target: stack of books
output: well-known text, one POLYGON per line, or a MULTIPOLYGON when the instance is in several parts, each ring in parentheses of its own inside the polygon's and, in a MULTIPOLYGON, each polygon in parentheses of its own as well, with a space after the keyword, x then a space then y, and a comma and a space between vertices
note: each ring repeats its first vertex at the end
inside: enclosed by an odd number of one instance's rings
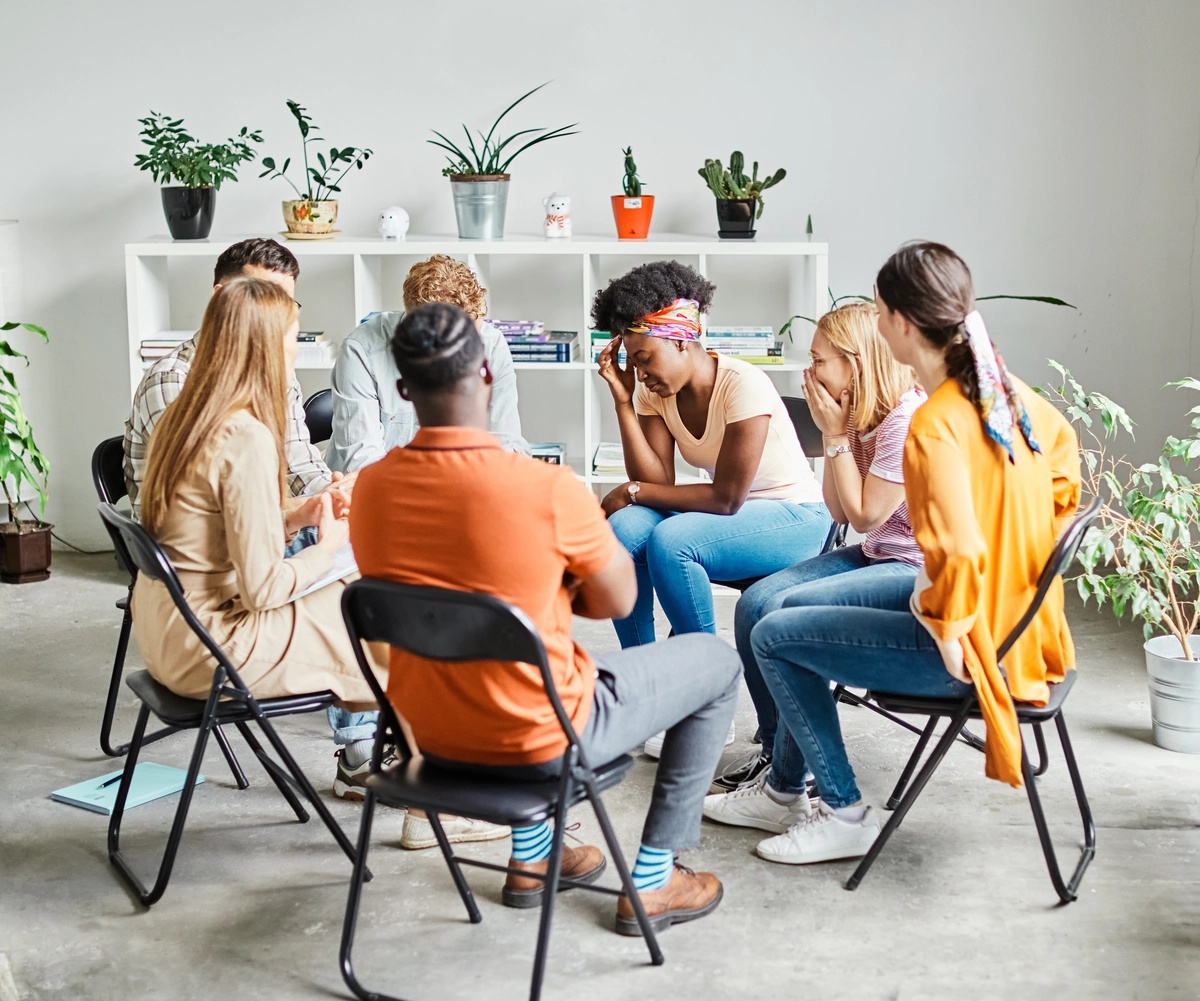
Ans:
POLYGON ((334 360, 331 345, 326 342, 324 331, 305 331, 301 330, 297 337, 299 348, 296 364, 298 368, 318 368, 331 366, 334 360))
POLYGON ((592 469, 593 473, 600 475, 615 475, 623 477, 627 476, 624 460, 622 443, 602 442, 597 447, 593 456, 592 469))
POLYGON ((168 330, 160 332, 154 337, 141 340, 139 353, 142 360, 149 363, 153 362, 171 353, 183 342, 193 337, 195 332, 190 330, 184 331, 168 330))
POLYGON ((561 443, 537 442, 529 442, 530 452, 532 457, 551 464, 566 465, 565 450, 565 445, 561 443))
POLYGON ((720 327, 711 326, 706 330, 705 343, 706 349, 728 357, 734 357, 751 364, 760 365, 783 364, 783 342, 775 338, 773 327, 742 326, 720 327))
POLYGON ((546 331, 541 321, 521 321, 489 320, 488 322, 503 334, 514 361, 519 362, 563 363, 580 360, 580 349, 577 331, 550 330, 546 331))
MULTIPOLYGON (((597 363, 600 354, 612 339, 612 334, 607 331, 598 331, 594 330, 590 332, 591 349, 590 356, 593 364, 597 363)), ((623 345, 619 350, 617 360, 618 364, 623 366, 626 361, 626 353, 623 345)))

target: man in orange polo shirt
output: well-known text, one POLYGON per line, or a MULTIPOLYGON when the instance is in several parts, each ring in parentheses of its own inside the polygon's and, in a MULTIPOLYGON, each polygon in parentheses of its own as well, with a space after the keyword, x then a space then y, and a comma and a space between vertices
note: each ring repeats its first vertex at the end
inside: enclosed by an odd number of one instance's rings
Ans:
MULTIPOLYGON (((401 395, 414 404, 421 427, 408 447, 395 449, 359 474, 351 516, 351 538, 360 570, 368 577, 493 594, 519 607, 533 619, 542 637, 559 694, 590 761, 599 764, 626 752, 661 730, 667 731, 633 878, 656 930, 710 913, 721 900, 722 886, 712 873, 696 873, 675 863, 674 851, 698 845, 703 802, 722 750, 736 702, 741 661, 729 645, 709 634, 691 634, 601 657, 595 661, 571 639, 572 613, 595 619, 628 616, 637 595, 633 563, 610 531, 595 497, 569 470, 506 451, 487 430, 492 377, 474 322, 458 307, 433 302, 403 316, 392 339, 401 395)), ((424 755, 435 762, 519 778, 550 777, 558 773, 566 743, 534 666, 498 662, 465 674, 393 649, 387 696, 408 721, 424 755)), ((514 828, 512 867, 545 873, 550 847, 549 827, 514 828)), ((585 883, 598 878, 607 863, 599 848, 563 848, 563 875, 585 883)), ((509 906, 537 906, 542 900, 540 881, 509 874, 502 897, 509 906)), ((618 900, 616 931, 640 935, 628 901, 618 900)))

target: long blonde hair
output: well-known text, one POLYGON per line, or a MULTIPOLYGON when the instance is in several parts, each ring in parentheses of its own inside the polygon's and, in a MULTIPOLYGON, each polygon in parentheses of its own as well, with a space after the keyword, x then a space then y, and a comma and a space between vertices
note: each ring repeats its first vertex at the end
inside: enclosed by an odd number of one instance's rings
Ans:
POLYGON ((852 393, 855 429, 860 432, 875 428, 898 405, 901 397, 916 386, 916 378, 913 369, 897 362, 877 329, 878 310, 872 302, 851 302, 839 306, 823 315, 818 321, 816 330, 824 334, 835 351, 852 360, 852 393))
POLYGON ((149 443, 148 466, 140 501, 142 521, 152 533, 159 528, 183 478, 190 472, 200 453, 233 412, 245 409, 272 432, 278 450, 280 502, 284 499, 286 463, 283 450, 288 386, 283 340, 299 314, 293 298, 279 285, 262 279, 237 278, 222 286, 211 298, 202 321, 190 370, 180 393, 154 427, 149 443))

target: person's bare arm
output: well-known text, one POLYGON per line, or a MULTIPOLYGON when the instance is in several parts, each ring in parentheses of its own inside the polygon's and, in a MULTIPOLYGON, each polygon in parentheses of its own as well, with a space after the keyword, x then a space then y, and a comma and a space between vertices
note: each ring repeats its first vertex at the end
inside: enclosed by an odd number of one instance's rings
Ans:
POLYGON ((617 546, 605 567, 588 578, 574 578, 567 585, 572 594, 572 609, 575 614, 589 619, 623 619, 632 612, 637 596, 637 583, 633 563, 626 549, 617 546))

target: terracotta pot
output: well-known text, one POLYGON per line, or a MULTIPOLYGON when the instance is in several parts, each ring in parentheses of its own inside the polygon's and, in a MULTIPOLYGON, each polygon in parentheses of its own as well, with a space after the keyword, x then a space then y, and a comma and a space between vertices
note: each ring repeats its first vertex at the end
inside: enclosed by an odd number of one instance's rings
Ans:
POLYGON ((306 234, 328 234, 333 232, 338 217, 338 200, 319 201, 297 200, 284 200, 282 204, 284 219, 288 232, 306 234))
POLYGON ((632 197, 622 195, 611 197, 612 207, 619 239, 647 239, 650 228, 654 205, 654 196, 648 195, 632 197))
POLYGON ((26 531, 11 531, 12 523, 0 524, 0 581, 17 584, 41 581, 48 578, 51 559, 51 524, 40 523, 26 531))

